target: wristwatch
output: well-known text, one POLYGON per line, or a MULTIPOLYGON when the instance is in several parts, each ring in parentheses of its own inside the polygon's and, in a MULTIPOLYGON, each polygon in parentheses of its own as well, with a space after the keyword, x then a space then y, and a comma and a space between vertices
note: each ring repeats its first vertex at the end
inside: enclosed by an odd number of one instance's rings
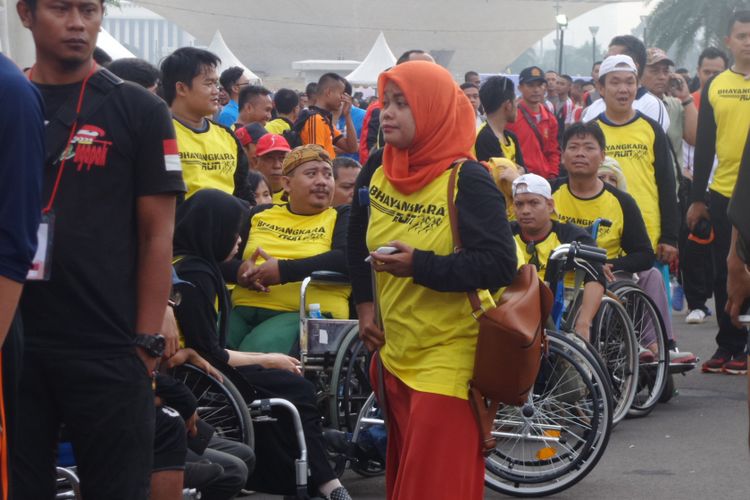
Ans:
POLYGON ((149 356, 155 358, 160 358, 163 356, 165 349, 165 337, 159 334, 151 335, 153 334, 137 334, 134 341, 135 346, 143 348, 149 356))

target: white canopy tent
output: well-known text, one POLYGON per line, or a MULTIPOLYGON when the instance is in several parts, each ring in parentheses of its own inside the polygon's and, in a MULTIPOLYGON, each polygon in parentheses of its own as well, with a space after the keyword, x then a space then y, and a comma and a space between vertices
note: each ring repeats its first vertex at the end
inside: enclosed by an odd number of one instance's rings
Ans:
POLYGON ((396 62, 396 58, 389 47, 382 32, 381 32, 364 60, 359 66, 345 77, 352 85, 368 85, 372 86, 376 85, 379 74, 390 67, 394 66, 396 62))
POLYGON ((241 62, 232 52, 226 44, 220 32, 217 29, 207 49, 215 54, 222 60, 218 70, 220 75, 225 70, 231 67, 238 66, 244 69, 244 73, 251 83, 260 83, 261 79, 241 62))
POLYGON ((103 28, 101 28, 97 38, 97 47, 103 50, 114 60, 125 58, 135 58, 136 56, 103 28))

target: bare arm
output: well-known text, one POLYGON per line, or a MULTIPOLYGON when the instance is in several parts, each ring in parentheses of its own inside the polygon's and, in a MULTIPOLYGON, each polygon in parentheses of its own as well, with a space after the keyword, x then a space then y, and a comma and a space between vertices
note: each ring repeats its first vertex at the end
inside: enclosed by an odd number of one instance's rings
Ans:
MULTIPOLYGON (((176 202, 175 194, 143 196, 137 199, 136 207, 138 222, 138 245, 137 286, 138 295, 137 306, 136 333, 153 334, 160 332, 171 287, 171 270, 172 248, 176 202)), ((154 365, 156 360, 149 359, 154 365)), ((144 355, 139 348, 139 355, 144 355)))
POLYGON ((12 322, 21 293, 22 289, 22 284, 0 275, 0 347, 2 347, 12 322))
POLYGON ((229 356, 228 364, 233 367, 252 365, 259 365, 265 368, 270 368, 286 370, 301 375, 300 364, 299 360, 283 354, 275 353, 255 353, 235 351, 226 349, 229 356))
POLYGON ((695 144, 697 133, 698 115, 698 111, 693 101, 684 106, 683 138, 689 145, 694 146, 695 144))

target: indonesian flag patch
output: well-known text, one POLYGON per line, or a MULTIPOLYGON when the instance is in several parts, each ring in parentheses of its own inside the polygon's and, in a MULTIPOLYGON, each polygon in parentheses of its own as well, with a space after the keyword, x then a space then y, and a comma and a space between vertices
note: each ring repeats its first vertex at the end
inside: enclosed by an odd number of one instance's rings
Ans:
POLYGON ((182 171, 180 158, 176 139, 167 139, 163 141, 164 159, 166 171, 182 171))

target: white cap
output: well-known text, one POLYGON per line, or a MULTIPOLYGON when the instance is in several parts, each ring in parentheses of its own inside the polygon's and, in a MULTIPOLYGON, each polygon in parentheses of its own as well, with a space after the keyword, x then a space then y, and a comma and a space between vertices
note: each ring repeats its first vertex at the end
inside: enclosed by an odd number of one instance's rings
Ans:
POLYGON ((599 69, 599 77, 600 79, 605 75, 612 72, 619 71, 631 72, 637 75, 638 71, 636 66, 633 60, 630 56, 622 54, 607 56, 603 61, 599 69))
POLYGON ((512 185, 512 193, 514 198, 518 194, 535 194, 540 195, 547 199, 552 199, 551 187, 548 181, 542 177, 536 174, 531 173, 522 175, 515 179, 512 185))

